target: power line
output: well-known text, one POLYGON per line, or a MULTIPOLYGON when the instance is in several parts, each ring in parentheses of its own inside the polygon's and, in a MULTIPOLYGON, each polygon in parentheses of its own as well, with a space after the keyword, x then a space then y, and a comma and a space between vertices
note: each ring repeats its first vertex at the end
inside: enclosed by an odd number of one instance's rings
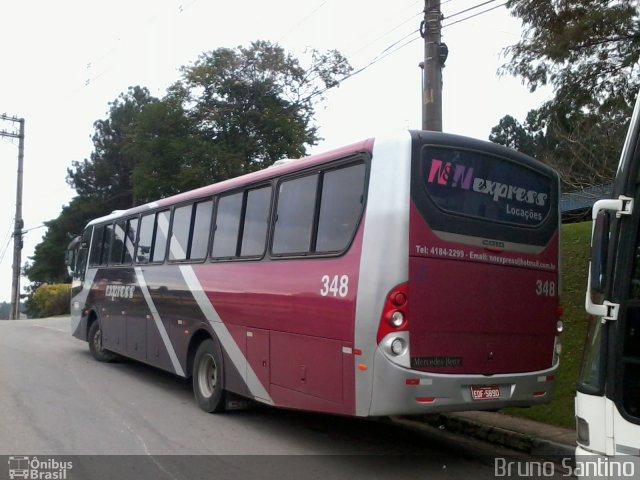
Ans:
MULTIPOLYGON (((348 54, 344 61, 338 64, 337 67, 347 62, 347 58, 355 56, 362 51, 384 37, 398 29, 410 21, 414 20, 418 16, 422 15, 423 12, 419 12, 406 19, 389 30, 363 45, 356 50, 348 54)), ((415 31, 397 41, 387 47, 374 58, 376 58, 415 32, 415 31)), ((308 79, 309 82, 313 82, 320 77, 320 74, 316 74, 308 79)), ((418 0, 409 7, 404 9, 403 12, 420 2, 422 0, 418 0)))
POLYGON ((331 0, 325 0, 312 11, 304 17, 294 25, 276 41, 279 42, 303 24, 325 5, 331 0))
POLYGON ((465 9, 445 17, 443 18, 448 19, 454 17, 467 12, 473 10, 491 3, 495 2, 497 0, 489 0, 484 2, 465 9))
POLYGON ((501 4, 485 10, 464 18, 447 24, 442 26, 442 28, 448 27, 465 21, 486 13, 499 8, 507 5, 508 2, 506 2, 501 4))
MULTIPOLYGON (((124 48, 126 43, 130 43, 133 32, 133 28, 121 31, 116 39, 110 42, 112 45, 110 49, 106 51, 96 58, 89 58, 85 65, 86 75, 85 80, 69 94, 74 97, 81 89, 91 86, 93 82, 114 69, 113 62, 105 67, 99 72, 93 74, 95 66, 99 64, 104 60, 109 58, 115 52, 120 49, 124 48)), ((180 3, 175 10, 173 9, 165 11, 161 11, 148 17, 144 21, 144 26, 148 26, 162 17, 170 15, 175 15, 179 16, 191 8, 191 7, 200 0, 192 0, 188 3, 180 3)))
POLYGON ((314 92, 302 101, 307 101, 316 96, 321 95, 332 88, 339 85, 346 80, 365 71, 370 67, 417 40, 421 38, 420 35, 403 43, 392 50, 390 49, 411 35, 419 33, 419 28, 387 47, 377 55, 368 63, 362 67, 346 75, 337 81, 334 85, 328 87, 318 92, 314 92))
POLYGON ((380 35, 373 40, 359 48, 359 49, 351 53, 351 57, 355 55, 379 40, 403 26, 407 23, 413 20, 418 16, 422 15, 424 12, 419 12, 413 15, 391 29, 380 35))
POLYGON ((5 237, 7 240, 6 244, 1 254, 0 255, 0 264, 1 264, 11 241, 11 236, 10 236, 13 226, 14 225, 10 225, 9 228, 5 237))

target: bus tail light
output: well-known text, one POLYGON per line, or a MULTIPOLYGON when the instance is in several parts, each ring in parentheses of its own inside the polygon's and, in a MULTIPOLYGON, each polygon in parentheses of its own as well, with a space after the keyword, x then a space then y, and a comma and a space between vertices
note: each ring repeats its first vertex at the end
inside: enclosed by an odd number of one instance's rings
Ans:
MULTIPOLYGON (((403 283, 393 288, 386 297, 381 317, 377 334, 377 343, 380 343, 384 337, 390 333, 408 330, 408 314, 407 310, 408 304, 408 283, 403 283)), ((398 343, 395 348, 402 350, 405 346, 398 343)))

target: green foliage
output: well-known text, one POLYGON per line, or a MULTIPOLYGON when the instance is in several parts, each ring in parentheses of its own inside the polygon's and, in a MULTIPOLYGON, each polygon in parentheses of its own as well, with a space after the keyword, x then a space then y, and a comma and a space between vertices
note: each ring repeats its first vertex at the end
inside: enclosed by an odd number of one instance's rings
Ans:
POLYGON ((314 50, 310 52, 311 62, 308 68, 303 68, 299 60, 289 55, 278 45, 258 40, 248 47, 222 48, 202 54, 193 64, 182 68, 182 78, 171 87, 165 98, 146 107, 138 117, 131 146, 137 160, 132 176, 136 196, 141 199, 154 199, 230 178, 267 167, 280 158, 304 156, 307 145, 313 145, 318 141, 317 128, 311 125, 315 103, 326 89, 337 85, 339 78, 346 75, 352 68, 338 52, 333 51, 322 54, 314 50))
POLYGON ((575 428, 574 411, 575 386, 577 382, 588 323, 588 316, 584 309, 584 302, 590 252, 591 222, 563 225, 561 247, 561 302, 564 308, 564 318, 565 329, 560 338, 563 348, 559 369, 556 379, 556 388, 552 400, 549 404, 523 409, 505 409, 506 413, 531 418, 545 423, 549 423, 571 428, 575 428))
POLYGON ((616 166, 640 81, 637 65, 640 58, 640 13, 634 0, 510 0, 507 4, 513 15, 523 20, 524 33, 521 40, 506 50, 508 62, 501 69, 502 73, 521 77, 533 92, 545 84, 553 87, 554 98, 538 109, 532 110, 523 125, 506 115, 492 131, 490 139, 500 144, 524 146, 538 158, 556 168, 561 174, 566 187, 577 188, 611 181, 615 173, 616 166))
POLYGON ((565 110, 563 106, 551 102, 538 109, 530 111, 523 125, 509 115, 502 118, 497 126, 493 127, 489 139, 493 142, 510 147, 532 156, 556 169, 560 175, 565 189, 574 190, 588 186, 609 183, 614 178, 630 115, 630 110, 628 116, 611 113, 614 117, 597 114, 587 114, 582 111, 572 112, 565 110))
MULTIPOLYGON (((117 209, 124 209, 266 167, 280 158, 304 156, 307 146, 318 142, 317 129, 312 124, 315 104, 323 98, 323 93, 351 71, 350 65, 340 53, 333 51, 322 53, 311 49, 306 67, 276 44, 257 40, 248 47, 222 48, 202 54, 193 64, 182 68, 180 78, 162 99, 153 97, 145 87, 132 87, 109 104, 108 117, 94 122, 93 151, 88 159, 73 162, 67 173, 67 181, 78 194, 56 219, 46 223, 48 230, 25 269, 33 292, 41 284, 67 281, 64 258, 67 245, 73 236, 81 233, 88 221, 117 209)), ((30 312, 38 309, 27 301, 30 312)))
POLYGON ((522 77, 533 91, 543 85, 551 84, 556 92, 556 99, 572 106, 572 112, 582 108, 594 113, 607 113, 611 107, 622 108, 633 102, 638 82, 637 64, 640 57, 640 14, 635 0, 509 0, 508 5, 513 15, 523 20, 524 32, 522 40, 506 50, 511 62, 503 67, 505 72, 522 77))
POLYGON ((150 95, 147 89, 137 86, 129 88, 128 92, 122 94, 110 104, 109 118, 94 122, 95 132, 92 138, 94 149, 89 159, 72 162, 72 168, 67 170, 67 181, 71 187, 75 189, 79 197, 101 202, 106 213, 115 209, 128 208, 137 204, 131 181, 131 175, 136 163, 136 151, 134 147, 134 131, 139 117, 144 108, 159 101, 150 95))
MULTIPOLYGON (((64 206, 59 216, 54 220, 44 223, 48 228, 41 242, 35 247, 33 256, 24 268, 24 272, 32 283, 32 290, 45 283, 62 283, 69 280, 64 262, 67 246, 72 239, 74 235, 82 232, 86 224, 90 219, 104 214, 108 211, 105 203, 97 199, 86 198, 78 196, 73 199, 68 206, 64 206)), ((35 313, 29 308, 29 313, 35 313)))
POLYGON ((32 299, 36 312, 37 316, 41 318, 65 314, 69 314, 70 308, 70 284, 44 284, 37 288, 34 293, 32 299))

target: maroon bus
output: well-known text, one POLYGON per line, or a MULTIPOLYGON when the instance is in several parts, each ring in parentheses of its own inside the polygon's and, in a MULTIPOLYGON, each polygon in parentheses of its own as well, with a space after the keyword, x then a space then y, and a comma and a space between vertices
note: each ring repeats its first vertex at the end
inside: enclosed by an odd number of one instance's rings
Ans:
POLYGON ((548 403, 559 361, 561 324, 559 302, 559 181, 556 173, 536 160, 501 146, 455 135, 411 130, 388 138, 370 139, 326 153, 292 161, 93 220, 70 249, 74 281, 71 304, 73 336, 88 342, 95 359, 109 362, 119 354, 191 379, 198 406, 209 412, 223 410, 231 397, 244 397, 275 406, 361 416, 487 409, 548 403))

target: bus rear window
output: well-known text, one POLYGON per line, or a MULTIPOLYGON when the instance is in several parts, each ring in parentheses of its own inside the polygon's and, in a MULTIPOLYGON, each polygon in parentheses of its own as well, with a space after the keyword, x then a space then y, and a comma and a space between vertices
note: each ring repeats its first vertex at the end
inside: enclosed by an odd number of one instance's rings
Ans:
POLYGON ((528 227, 536 227, 543 223, 549 213, 551 206, 551 188, 553 183, 551 179, 525 166, 516 164, 505 159, 471 151, 425 146, 422 150, 420 173, 427 195, 436 206, 445 212, 528 227))

